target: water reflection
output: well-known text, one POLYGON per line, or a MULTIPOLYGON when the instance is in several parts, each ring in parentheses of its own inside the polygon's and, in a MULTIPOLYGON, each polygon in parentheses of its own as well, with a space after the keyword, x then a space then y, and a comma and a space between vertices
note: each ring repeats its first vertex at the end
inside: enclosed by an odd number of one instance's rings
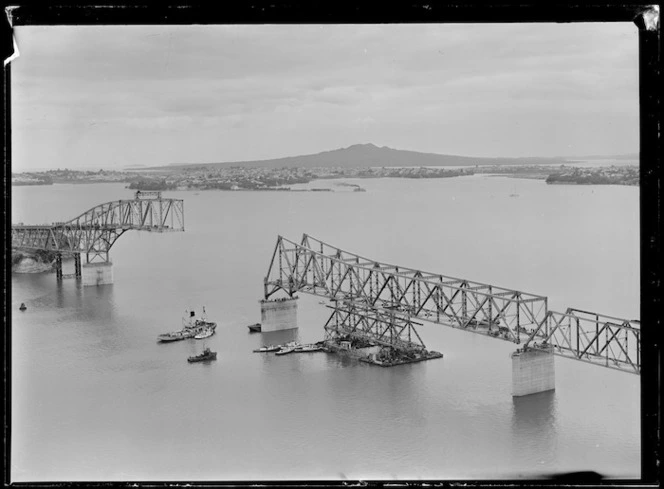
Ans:
POLYGON ((552 427, 555 422, 556 400, 554 390, 534 394, 512 398, 513 407, 512 414, 512 425, 515 431, 529 436, 541 431, 545 427, 552 427))
POLYGON ((299 331, 296 327, 295 329, 283 330, 278 331, 264 332, 260 333, 261 341, 261 345, 278 345, 287 343, 291 341, 299 341, 299 331))
POLYGON ((421 377, 424 365, 416 363, 383 368, 383 367, 372 366, 385 380, 387 384, 385 391, 381 392, 381 401, 388 400, 388 408, 392 419, 407 423, 415 430, 427 428, 427 420, 424 414, 422 401, 426 397, 422 391, 421 377))
POLYGON ((114 318, 116 304, 114 298, 114 285, 110 284, 101 286, 90 286, 84 287, 79 282, 75 290, 79 302, 81 315, 86 319, 90 319, 107 324, 111 323, 114 318))
POLYGON ((68 280, 58 281, 54 279, 55 284, 50 285, 53 291, 54 289, 53 305, 59 309, 65 309, 72 308, 77 309, 81 306, 83 294, 81 282, 79 281, 68 280))
POLYGON ((342 368, 355 367, 361 364, 356 360, 348 356, 340 354, 331 354, 326 354, 326 361, 327 365, 333 367, 338 368, 342 368))
POLYGON ((557 408, 555 390, 519 397, 513 397, 512 404, 512 443, 514 447, 513 454, 521 454, 522 458, 517 465, 521 465, 530 472, 543 474, 550 468, 553 461, 557 460, 558 442, 556 419, 556 412, 557 408))
POLYGON ((131 338, 126 335, 126 324, 116 316, 116 304, 114 296, 114 284, 99 286, 83 286, 81 281, 65 280, 54 288, 53 295, 57 313, 52 316, 51 320, 59 326, 58 331, 68 339, 71 351, 81 353, 81 358, 92 359, 101 357, 110 358, 122 351, 132 343, 131 338))

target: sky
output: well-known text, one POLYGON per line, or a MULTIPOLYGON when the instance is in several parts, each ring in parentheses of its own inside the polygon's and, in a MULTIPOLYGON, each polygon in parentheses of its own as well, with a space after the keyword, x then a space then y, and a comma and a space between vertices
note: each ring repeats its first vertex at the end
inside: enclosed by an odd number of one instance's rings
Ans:
POLYGON ((80 169, 120 169, 130 166, 256 160, 315 153, 362 143, 423 152, 488 157, 610 155, 639 152, 638 31, 634 23, 573 23, 565 24, 451 24, 132 26, 20 26, 14 30, 20 56, 11 62, 12 172, 59 168, 80 169))

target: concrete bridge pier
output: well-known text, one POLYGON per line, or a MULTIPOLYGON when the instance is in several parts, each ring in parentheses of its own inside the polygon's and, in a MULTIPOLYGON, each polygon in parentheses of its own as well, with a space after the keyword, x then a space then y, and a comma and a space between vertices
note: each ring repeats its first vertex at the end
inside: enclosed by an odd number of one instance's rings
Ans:
POLYGON ((512 364, 512 396, 518 397, 556 389, 555 388, 555 368, 553 350, 551 346, 545 347, 530 348, 523 350, 519 349, 515 352, 511 354, 512 364))
POLYGON ((61 253, 57 253, 56 256, 55 262, 56 280, 60 283, 63 279, 62 257, 61 253))
POLYGON ((82 286, 93 286, 104 285, 113 283, 113 266, 112 262, 108 261, 107 262, 89 263, 83 264, 81 267, 82 286))
POLYGON ((75 274, 75 278, 79 279, 82 277, 81 264, 81 254, 79 253, 75 253, 74 256, 75 274))
POLYGON ((267 300, 260 300, 261 310, 261 332, 277 331, 297 328, 297 298, 283 298, 285 299, 267 300))

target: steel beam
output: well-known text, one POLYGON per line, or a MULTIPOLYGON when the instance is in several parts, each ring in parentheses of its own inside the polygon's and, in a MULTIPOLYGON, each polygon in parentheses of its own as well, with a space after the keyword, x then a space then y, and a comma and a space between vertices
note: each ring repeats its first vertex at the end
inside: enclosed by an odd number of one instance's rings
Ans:
POLYGON ((184 205, 182 199, 162 199, 159 192, 138 192, 134 200, 119 200, 98 205, 69 221, 56 223, 49 225, 22 225, 12 226, 12 248, 21 250, 44 250, 65 253, 86 254, 88 263, 97 258, 108 261, 108 253, 115 242, 124 232, 131 230, 161 232, 184 231, 184 205))
POLYGON ((391 347, 400 350, 425 350, 425 345, 414 327, 417 323, 413 321, 408 317, 401 317, 393 313, 383 311, 350 302, 341 302, 334 306, 326 306, 333 311, 325 325, 326 339, 340 340, 346 338, 366 340, 378 345, 391 347))
POLYGON ((291 295, 298 291, 331 298, 360 299, 376 308, 397 310, 401 315, 406 314, 453 327, 461 328, 519 343, 523 334, 533 331, 543 319, 546 313, 546 297, 502 288, 487 284, 385 264, 344 251, 305 235, 302 241, 311 248, 279 236, 264 284, 266 299, 280 289, 291 295))
POLYGON ((596 313, 574 309, 568 309, 566 313, 549 311, 546 317, 525 343, 525 347, 553 346, 554 352, 559 355, 637 374, 641 372, 640 357, 640 348, 641 340, 640 321, 621 319, 596 313))
MULTIPOLYGON (((549 311, 547 297, 487 284, 382 263, 339 249, 305 234, 299 244, 279 236, 272 257, 264 282, 266 299, 281 289, 291 295, 301 292, 357 304, 364 304, 375 314, 388 313, 407 321, 412 317, 517 343, 525 342, 524 348, 532 348, 553 346, 556 354, 637 373, 640 373, 640 326, 638 321, 629 321, 571 308, 564 314, 549 311)), ((343 319, 340 324, 348 325, 348 319, 343 319)))

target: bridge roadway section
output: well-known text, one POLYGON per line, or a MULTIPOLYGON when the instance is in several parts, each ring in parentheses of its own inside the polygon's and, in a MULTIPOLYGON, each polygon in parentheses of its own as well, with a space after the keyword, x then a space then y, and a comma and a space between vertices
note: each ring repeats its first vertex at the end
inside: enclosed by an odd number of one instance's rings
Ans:
POLYGON ((425 348, 412 325, 415 318, 515 343, 521 346, 512 354, 513 370, 512 394, 517 396, 555 389, 554 354, 640 375, 640 321, 622 319, 569 307, 564 313, 549 310, 547 297, 458 278, 382 263, 340 249, 305 234, 299 243, 278 236, 264 285, 263 312, 275 307, 286 312, 284 327, 296 327, 296 301, 281 303, 269 299, 279 291, 285 292, 288 300, 300 292, 327 298, 334 304, 332 316, 326 325, 327 338, 358 336, 397 348, 425 348))
POLYGON ((56 254, 56 278, 61 281, 65 276, 62 270, 62 256, 73 255, 75 262, 75 270, 74 277, 81 278, 84 286, 109 284, 113 282, 112 266, 109 251, 118 238, 129 230, 160 232, 184 231, 184 204, 182 199, 163 199, 160 192, 137 191, 133 199, 113 201, 98 205, 69 221, 54 223, 50 225, 25 225, 21 224, 12 226, 12 250, 27 252, 45 251, 56 254), (81 264, 81 258, 84 254, 86 263, 81 264))

